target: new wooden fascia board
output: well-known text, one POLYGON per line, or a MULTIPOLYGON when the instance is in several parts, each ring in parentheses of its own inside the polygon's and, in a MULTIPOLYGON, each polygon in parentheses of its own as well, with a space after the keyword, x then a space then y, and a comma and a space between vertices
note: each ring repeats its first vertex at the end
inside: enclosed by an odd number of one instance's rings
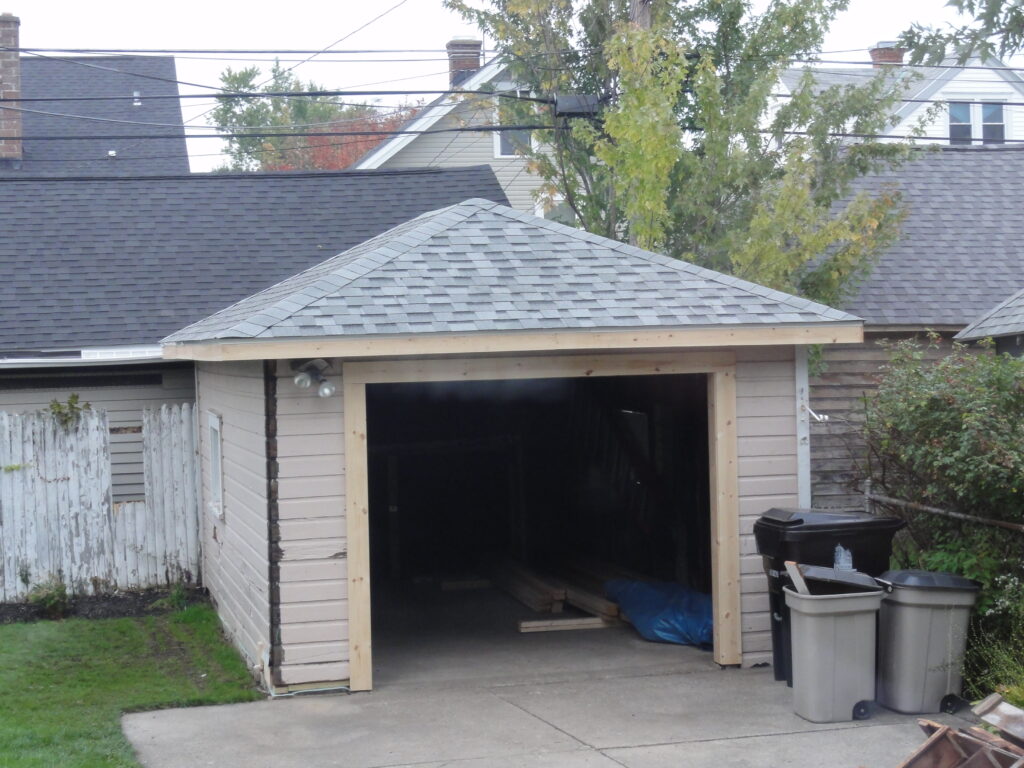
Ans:
POLYGON ((290 339, 189 342, 169 344, 163 347, 163 358, 168 359, 188 359, 200 361, 227 361, 327 357, 359 359, 432 356, 437 355, 528 354, 564 351, 605 351, 651 349, 680 349, 844 343, 863 343, 863 326, 858 322, 799 326, 751 326, 696 328, 661 330, 518 332, 441 335, 437 334, 348 338, 339 337, 290 339))

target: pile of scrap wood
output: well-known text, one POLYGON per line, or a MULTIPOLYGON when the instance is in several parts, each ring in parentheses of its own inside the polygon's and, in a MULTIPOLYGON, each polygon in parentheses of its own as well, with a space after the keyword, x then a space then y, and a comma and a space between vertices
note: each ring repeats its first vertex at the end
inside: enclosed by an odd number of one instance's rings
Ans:
POLYGON ((979 727, 956 730, 951 727, 927 720, 920 720, 919 724, 929 738, 898 768, 1024 768, 1024 712, 1003 701, 999 694, 994 694, 975 706, 973 711, 984 721, 996 727, 998 735, 979 727))
POLYGON ((543 572, 511 558, 492 558, 488 565, 489 575, 494 585, 538 613, 562 614, 565 605, 569 605, 588 615, 570 617, 520 621, 519 632, 530 632, 602 628, 621 624, 624 617, 620 615, 619 606, 604 596, 604 582, 611 578, 637 577, 617 567, 583 559, 571 559, 553 573, 543 572))

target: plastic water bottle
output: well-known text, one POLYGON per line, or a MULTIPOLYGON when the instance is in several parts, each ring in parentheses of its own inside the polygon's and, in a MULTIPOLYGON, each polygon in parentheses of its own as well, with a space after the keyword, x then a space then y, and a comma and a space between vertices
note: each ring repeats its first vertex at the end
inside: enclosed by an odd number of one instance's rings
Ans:
POLYGON ((853 561, 852 552, 841 545, 837 543, 834 553, 834 568, 837 570, 853 570, 853 561))

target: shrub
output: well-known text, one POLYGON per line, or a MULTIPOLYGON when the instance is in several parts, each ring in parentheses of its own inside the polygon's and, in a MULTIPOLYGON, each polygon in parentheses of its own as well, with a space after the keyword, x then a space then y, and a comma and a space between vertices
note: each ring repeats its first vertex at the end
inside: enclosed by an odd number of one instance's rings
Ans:
MULTIPOLYGON (((980 518, 1024 524, 1024 361, 1004 355, 996 355, 955 344, 950 354, 934 362, 926 360, 926 346, 913 340, 893 345, 890 362, 883 367, 876 396, 865 402, 865 440, 868 450, 867 470, 873 489, 891 497, 980 518)), ((1024 535, 968 520, 951 519, 929 513, 893 509, 908 521, 907 533, 898 540, 895 555, 902 566, 959 573, 982 583, 968 658, 968 676, 976 694, 986 685, 990 690, 1014 678, 1020 686, 1020 639, 1024 623, 1024 535), (1016 679, 1010 663, 1017 653, 1016 679)))
POLYGON ((61 579, 54 577, 33 586, 27 596, 27 602, 43 612, 49 618, 57 619, 67 616, 70 611, 70 600, 66 587, 61 579))

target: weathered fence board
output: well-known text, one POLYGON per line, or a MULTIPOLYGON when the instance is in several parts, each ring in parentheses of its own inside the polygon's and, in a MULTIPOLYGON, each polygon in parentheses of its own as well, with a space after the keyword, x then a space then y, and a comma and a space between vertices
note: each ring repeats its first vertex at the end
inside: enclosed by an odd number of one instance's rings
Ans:
POLYGON ((64 427, 51 415, 0 413, 0 602, 23 600, 35 584, 59 577, 73 593, 86 594, 199 580, 198 501, 196 441, 193 408, 186 404, 143 413, 145 501, 111 502, 111 440, 105 412, 85 410, 72 426, 64 427))

